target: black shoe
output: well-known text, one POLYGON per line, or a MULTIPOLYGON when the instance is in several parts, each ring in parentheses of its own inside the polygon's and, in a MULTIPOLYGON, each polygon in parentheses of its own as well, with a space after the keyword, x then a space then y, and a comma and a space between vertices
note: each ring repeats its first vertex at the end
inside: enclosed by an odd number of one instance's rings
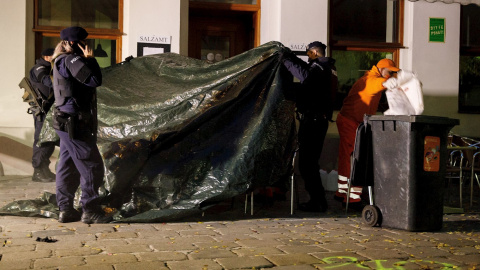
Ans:
POLYGON ((58 221, 61 223, 65 223, 74 222, 80 221, 82 214, 76 210, 75 209, 71 209, 71 210, 60 211, 59 217, 58 221))
POLYGON ((97 211, 91 212, 84 212, 81 217, 81 221, 84 223, 89 224, 96 223, 94 224, 101 223, 108 223, 112 221, 114 219, 110 216, 108 216, 101 210, 97 211))
POLYGON ((41 168, 43 171, 44 175, 55 180, 56 176, 53 172, 51 172, 48 166, 45 166, 41 168))
MULTIPOLYGON (((48 175, 46 174, 44 169, 42 168, 34 168, 34 173, 32 177, 32 181, 37 182, 55 182, 55 177, 50 175, 48 175)), ((52 174, 54 175, 53 172, 52 174)))
POLYGON ((326 202, 322 203, 315 203, 311 201, 308 201, 310 202, 300 204, 299 206, 299 210, 307 212, 326 212, 328 207, 327 203, 326 202))

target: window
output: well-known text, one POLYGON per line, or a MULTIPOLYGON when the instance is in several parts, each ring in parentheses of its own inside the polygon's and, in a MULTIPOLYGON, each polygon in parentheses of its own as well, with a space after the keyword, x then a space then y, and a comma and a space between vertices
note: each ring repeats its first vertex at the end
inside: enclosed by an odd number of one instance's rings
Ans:
MULTIPOLYGON (((339 81, 339 91, 335 103, 335 109, 340 109, 345 98, 354 82, 359 78, 382 58, 388 58, 394 60, 398 66, 399 53, 399 49, 403 47, 402 42, 403 8, 404 0, 330 0, 330 8, 329 55, 335 59, 339 81)), ((381 105, 378 110, 384 110, 381 105)))
POLYGON ((459 98, 459 113, 480 113, 480 31, 480 6, 471 4, 469 5, 461 5, 461 38, 460 51, 459 98))
POLYGON ((189 0, 189 21, 188 56, 193 58, 202 59, 212 63, 222 59, 226 59, 239 54, 260 45, 260 20, 261 0, 189 0))
POLYGON ((190 2, 210 2, 217 3, 234 4, 248 4, 255 5, 257 4, 257 0, 190 0, 190 2))
POLYGON ((42 50, 50 47, 54 48, 60 40, 60 31, 66 27, 75 26, 80 26, 86 29, 89 34, 88 39, 88 45, 94 49, 94 53, 101 67, 106 67, 121 62, 121 40, 123 32, 123 0, 85 0, 81 1, 71 0, 35 0, 35 23, 34 27, 35 37, 35 53, 38 58, 42 50))

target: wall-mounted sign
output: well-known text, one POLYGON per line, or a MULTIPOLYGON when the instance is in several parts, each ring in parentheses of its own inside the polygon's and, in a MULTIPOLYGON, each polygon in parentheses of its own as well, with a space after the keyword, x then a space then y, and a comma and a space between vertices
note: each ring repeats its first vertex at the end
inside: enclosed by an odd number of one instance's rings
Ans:
POLYGON ((429 26, 429 42, 445 42, 445 18, 428 18, 430 19, 429 26))
POLYGON ((308 57, 306 53, 306 50, 307 44, 303 43, 300 43, 296 44, 291 44, 287 47, 291 49, 293 53, 306 62, 308 62, 308 57))
POLYGON ((293 51, 301 51, 305 52, 307 44, 303 43, 299 44, 290 44, 288 47, 293 51))
POLYGON ((145 35, 139 35, 137 42, 137 57, 168 52, 172 51, 171 50, 171 36, 167 36, 145 35))

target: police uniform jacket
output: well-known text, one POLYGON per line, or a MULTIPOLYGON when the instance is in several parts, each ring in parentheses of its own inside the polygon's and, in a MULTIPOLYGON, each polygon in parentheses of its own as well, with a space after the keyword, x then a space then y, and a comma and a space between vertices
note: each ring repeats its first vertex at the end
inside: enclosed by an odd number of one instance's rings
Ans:
POLYGON ((307 63, 294 55, 283 59, 283 63, 293 76, 300 80, 300 86, 295 92, 296 109, 306 117, 312 117, 316 118, 321 117, 330 120, 332 116, 333 108, 333 99, 337 84, 336 70, 334 65, 335 61, 334 59, 327 57, 319 57, 307 63))
MULTIPOLYGON (((47 100, 53 92, 53 87, 52 82, 50 76, 51 67, 51 63, 42 58, 38 58, 35 65, 30 71, 29 79, 32 85, 35 89, 39 90, 45 100, 47 100)), ((53 99, 50 99, 48 103, 42 108, 47 112, 53 102, 53 99)))
POLYGON ((30 81, 35 88, 39 89, 46 99, 50 94, 53 89, 53 86, 50 77, 51 63, 47 61, 42 58, 36 60, 36 64, 30 71, 30 81))
POLYGON ((91 112, 94 108, 91 106, 96 106, 96 87, 101 85, 102 81, 102 75, 101 70, 95 58, 86 58, 74 53, 72 54, 64 54, 57 57, 54 61, 54 66, 53 70, 54 78, 54 88, 56 107, 61 112, 72 114, 76 114, 79 112, 91 112))

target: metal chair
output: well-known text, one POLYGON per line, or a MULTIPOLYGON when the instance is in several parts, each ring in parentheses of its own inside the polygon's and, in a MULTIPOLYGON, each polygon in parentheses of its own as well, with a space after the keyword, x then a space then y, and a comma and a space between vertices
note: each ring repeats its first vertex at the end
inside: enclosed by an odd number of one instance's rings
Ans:
POLYGON ((480 189, 480 182, 479 178, 480 168, 480 152, 477 152, 473 154, 472 161, 471 170, 470 189, 470 207, 472 207, 473 203, 473 191, 474 181, 475 179, 480 189), (478 156, 478 160, 477 162, 477 158, 478 156))
MULTIPOLYGON (((449 159, 446 168, 446 173, 445 178, 449 179, 448 180, 448 185, 450 188, 451 180, 452 179, 459 179, 459 192, 460 208, 464 207, 463 206, 463 198, 462 194, 463 180, 464 156, 463 152, 460 150, 451 150, 453 148, 450 148, 451 152, 450 150, 449 159)), ((450 199, 450 191, 448 195, 450 199)))
POLYGON ((462 193, 463 184, 465 180, 465 174, 468 176, 470 173, 470 208, 473 204, 473 182, 476 180, 480 187, 480 182, 478 179, 478 173, 480 170, 480 165, 475 163, 478 155, 478 151, 480 146, 480 142, 475 142, 474 140, 464 137, 454 136, 456 142, 451 142, 450 146, 446 148, 451 151, 448 163, 446 172, 447 172, 446 178, 449 178, 449 185, 451 179, 455 178, 459 178, 460 190, 460 207, 464 206, 462 205, 463 200, 462 193), (457 143, 461 145, 457 145, 457 143))
MULTIPOLYGON (((298 193, 297 195, 298 190, 296 189, 295 174, 295 163, 298 151, 298 146, 297 146, 294 151, 292 159, 292 170, 290 176, 290 215, 294 215, 294 207, 295 199, 296 197, 296 202, 298 206, 298 193)), ((245 197, 245 214, 247 213, 248 205, 248 199, 250 195, 250 215, 254 215, 254 192, 252 189, 251 191, 247 191, 245 197)))

